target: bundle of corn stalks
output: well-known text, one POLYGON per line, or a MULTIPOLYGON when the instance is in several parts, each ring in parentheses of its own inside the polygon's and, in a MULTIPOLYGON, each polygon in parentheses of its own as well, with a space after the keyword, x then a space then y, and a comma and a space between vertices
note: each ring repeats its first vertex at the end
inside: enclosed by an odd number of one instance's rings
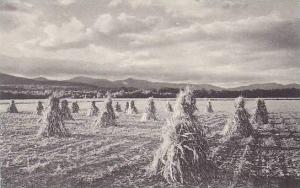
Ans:
POLYGON ((91 106, 87 113, 87 116, 92 117, 93 116, 97 116, 99 112, 99 110, 97 106, 96 105, 95 101, 92 101, 91 106))
POLYGON ((127 101, 126 103, 124 112, 127 113, 128 113, 129 106, 129 102, 127 101))
POLYGON ((256 101, 257 106, 256 107, 253 119, 254 122, 260 124, 267 124, 268 122, 268 113, 267 108, 265 104, 265 101, 263 99, 259 99, 259 97, 256 101))
POLYGON ((109 92, 106 93, 105 107, 105 111, 107 111, 111 118, 111 119, 115 120, 116 118, 116 117, 112 103, 112 94, 109 92))
POLYGON ((76 101, 72 103, 72 112, 74 113, 78 113, 79 111, 79 106, 77 102, 78 101, 76 101))
POLYGON ((15 104, 14 100, 11 100, 9 107, 7 108, 7 112, 10 113, 18 113, 18 111, 15 104))
POLYGON ((243 97, 237 97, 235 101, 235 110, 233 118, 229 119, 229 120, 226 124, 223 130, 223 134, 226 136, 230 137, 234 135, 237 135, 247 137, 253 134, 253 128, 249 120, 250 116, 250 115, 245 108, 245 101, 243 97))
POLYGON ((169 100, 166 105, 166 111, 169 112, 173 112, 174 111, 172 106, 169 102, 169 100))
POLYGON ((213 176, 211 176, 215 169, 212 164, 207 158, 209 148, 202 126, 198 120, 194 115, 196 101, 191 90, 187 89, 180 92, 177 98, 173 116, 167 121, 167 125, 164 127, 162 135, 163 139, 163 142, 155 154, 154 158, 149 169, 149 174, 162 176, 168 183, 195 184, 199 185, 206 182, 213 176))
POLYGON ((62 119, 61 112, 59 106, 59 99, 53 96, 49 98, 49 105, 46 109, 46 110, 42 119, 42 124, 38 132, 38 136, 50 137, 57 136, 62 137, 69 136, 70 134, 66 128, 64 124, 63 117, 62 119))
POLYGON ((196 100, 194 97, 193 92, 188 86, 183 93, 183 91, 179 92, 181 93, 177 96, 177 98, 174 108, 175 106, 174 116, 177 117, 177 116, 180 117, 188 115, 190 117, 194 117, 194 113, 197 109, 198 110, 196 106, 196 100))
POLYGON ((127 111, 127 114, 138 114, 138 111, 135 105, 135 104, 134 100, 131 100, 130 103, 130 105, 127 111))
POLYGON ((116 117, 112 104, 112 100, 110 96, 108 96, 105 101, 105 106, 103 111, 99 117, 95 122, 95 126, 98 127, 103 127, 116 126, 116 122, 115 121, 116 117))
POLYGON ((37 112, 37 115, 42 115, 42 114, 44 110, 44 108, 41 101, 38 101, 37 110, 36 108, 37 112))
POLYGON ((61 103, 61 115, 64 120, 74 120, 71 114, 71 113, 70 109, 68 105, 68 101, 67 100, 63 100, 61 103))
POLYGON ((145 112, 144 112, 142 117, 141 120, 143 122, 150 120, 157 120, 156 114, 156 110, 154 101, 152 97, 151 96, 148 100, 147 104, 145 108, 145 112))
POLYGON ((205 113, 213 113, 214 112, 212 106, 210 99, 209 101, 208 99, 207 104, 205 108, 205 113))
POLYGON ((122 112, 121 105, 120 106, 119 102, 116 102, 115 108, 116 112, 122 112))

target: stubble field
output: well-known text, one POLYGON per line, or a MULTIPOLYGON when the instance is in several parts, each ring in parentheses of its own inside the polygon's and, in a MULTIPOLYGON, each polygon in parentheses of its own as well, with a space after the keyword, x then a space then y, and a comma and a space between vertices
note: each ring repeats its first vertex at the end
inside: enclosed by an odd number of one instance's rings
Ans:
MULTIPOLYGON (((40 125, 37 120, 42 117, 35 114, 37 100, 24 100, 16 101, 20 113, 14 114, 5 113, 8 101, 0 101, 0 118, 1 130, 0 135, 1 185, 5 187, 84 187, 164 187, 168 186, 174 187, 158 177, 149 177, 146 172, 147 168, 153 157, 154 153, 161 142, 161 131, 166 121, 172 114, 165 110, 166 100, 159 99, 155 100, 159 121, 140 122, 140 120, 146 103, 144 99, 136 99, 136 105, 140 113, 136 115, 128 115, 124 113, 118 113, 117 127, 101 128, 94 128, 92 125, 96 118, 87 117, 86 113, 90 102, 86 100, 78 100, 80 108, 79 114, 72 114, 75 120, 65 122, 72 135, 67 138, 38 138, 36 134, 40 125)), ((300 107, 300 100, 267 100, 266 104, 269 110, 271 123, 257 128, 261 133, 261 137, 257 138, 258 150, 254 151, 258 157, 274 156, 273 150, 279 156, 284 156, 283 166, 272 169, 272 159, 267 159, 265 164, 257 163, 264 159, 249 159, 254 165, 255 172, 261 172, 257 177, 271 176, 270 180, 275 177, 291 177, 296 185, 300 175, 300 148, 300 107), (272 175, 271 172, 265 172, 266 168, 277 174, 272 175), (263 167, 257 170, 256 166, 263 167)), ((222 100, 212 101, 215 112, 211 114, 203 114, 205 100, 199 100, 197 104, 199 110, 197 114, 206 130, 212 153, 221 147, 230 157, 224 157, 224 164, 229 161, 232 166, 239 163, 242 157, 237 148, 235 157, 232 157, 235 151, 228 149, 228 146, 220 145, 220 132, 233 112, 233 100, 222 100)), ((229 176, 220 176, 211 186, 215 187, 230 186, 236 180, 231 180, 229 176)), ((251 114, 255 105, 254 100, 248 100, 246 107, 251 114)), ((127 100, 123 99, 119 101, 123 109, 127 100)), ((96 104, 101 109, 104 101, 100 100, 96 104)), ((238 182, 235 186, 242 186, 238 182)), ((171 101, 172 106, 175 101, 171 101)), ((266 185, 262 182, 261 186, 266 185)), ((274 160, 277 160, 275 155, 274 160)))

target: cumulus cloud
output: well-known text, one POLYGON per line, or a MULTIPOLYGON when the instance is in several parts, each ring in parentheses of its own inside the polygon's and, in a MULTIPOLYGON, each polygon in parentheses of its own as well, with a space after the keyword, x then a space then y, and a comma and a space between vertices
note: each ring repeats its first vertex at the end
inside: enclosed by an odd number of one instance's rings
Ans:
POLYGON ((93 24, 89 27, 85 26, 82 22, 75 17, 69 18, 71 19, 60 24, 54 24, 45 22, 41 28, 43 36, 41 36, 28 40, 22 44, 17 45, 20 46, 35 48, 43 48, 51 50, 57 50, 69 48, 82 48, 87 46, 92 43, 98 44, 112 48, 123 49, 129 48, 127 39, 123 40, 119 35, 126 33, 136 33, 148 31, 152 30, 160 23, 161 19, 157 17, 153 16, 148 16, 143 18, 139 18, 123 12, 119 14, 114 16, 108 13, 99 15, 95 20, 93 24))
POLYGON ((40 46, 40 47, 52 49, 54 48, 67 46, 70 44, 76 43, 87 39, 91 34, 91 29, 85 27, 84 24, 75 17, 72 17, 69 21, 58 26, 54 24, 46 23, 42 29, 46 37, 42 37, 27 41, 25 44, 36 45, 40 46))
POLYGON ((73 17, 72 17, 70 21, 66 23, 63 24, 59 27, 53 24, 48 24, 44 27, 43 31, 47 34, 47 38, 39 43, 42 47, 53 47, 58 45, 63 44, 80 41, 81 40, 88 35, 90 31, 89 29, 85 29, 85 27, 77 18, 73 17))

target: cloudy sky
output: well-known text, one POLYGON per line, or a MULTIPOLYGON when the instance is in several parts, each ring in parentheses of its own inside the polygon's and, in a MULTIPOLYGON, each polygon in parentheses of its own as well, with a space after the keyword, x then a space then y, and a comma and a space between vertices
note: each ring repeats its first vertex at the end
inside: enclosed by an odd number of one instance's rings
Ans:
POLYGON ((29 77, 42 76, 49 78, 64 79, 80 75, 115 80, 129 77, 159 81, 205 83, 228 87, 256 83, 272 82, 289 83, 300 83, 300 1, 296 0, 0 0, 0 72, 29 77))

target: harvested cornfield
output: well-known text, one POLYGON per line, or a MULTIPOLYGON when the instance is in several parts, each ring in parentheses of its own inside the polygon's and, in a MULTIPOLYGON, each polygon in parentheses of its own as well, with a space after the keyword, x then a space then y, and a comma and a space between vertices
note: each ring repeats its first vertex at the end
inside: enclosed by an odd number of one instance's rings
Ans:
POLYGON ((214 147, 211 156, 218 166, 220 175, 231 180, 228 186, 239 187, 245 186, 246 184, 251 187, 263 187, 267 185, 271 187, 287 187, 298 187, 300 184, 300 139, 299 118, 294 119, 292 113, 273 113, 270 119, 271 123, 257 128, 252 136, 246 138, 242 136, 238 136, 232 137, 224 142, 220 142, 220 140, 216 139, 218 136, 211 137, 210 139, 215 141, 209 142, 216 147, 214 147), (282 116, 289 117, 289 123, 284 123, 282 116))
MULTIPOLYGON (((19 113, 5 113, 9 101, 0 102, 0 120, 1 124, 0 137, 0 154, 2 187, 33 187, 37 185, 42 188, 51 187, 168 187, 193 187, 189 185, 168 184, 163 178, 147 176, 147 169, 153 158, 154 153, 161 143, 160 137, 162 129, 166 122, 173 114, 165 111, 167 100, 155 99, 159 120, 142 123, 140 121, 142 114, 130 115, 119 113, 116 122, 118 127, 100 127, 96 129, 90 129, 90 125, 94 122, 94 118, 85 116, 92 101, 77 101, 81 108, 80 113, 72 114, 75 121, 66 121, 65 126, 70 132, 70 137, 57 137, 41 138, 36 136, 40 125, 36 121, 41 117, 36 114, 37 99, 30 102, 15 100, 19 113)), ((233 100, 214 100, 214 113, 205 114, 195 113, 203 127, 209 147, 208 159, 215 161, 218 170, 215 178, 208 186, 213 187, 283 187, 288 184, 292 187, 299 187, 300 121, 299 101, 277 100, 266 100, 269 113, 269 123, 261 126, 256 126, 255 136, 247 138, 236 138, 223 142, 221 133, 228 119, 232 114, 234 109, 233 100)), ((145 99, 135 99, 137 109, 144 109, 147 103, 145 99)), ((255 109, 255 100, 247 100, 246 109, 255 109)), ((200 110, 206 105, 206 100, 197 100, 197 106, 200 110)), ((128 99, 113 99, 113 102, 117 101, 124 107, 128 99)), ((103 112, 104 105, 103 100, 99 99, 97 104, 103 112)), ((175 102, 168 99, 173 106, 175 102)))

